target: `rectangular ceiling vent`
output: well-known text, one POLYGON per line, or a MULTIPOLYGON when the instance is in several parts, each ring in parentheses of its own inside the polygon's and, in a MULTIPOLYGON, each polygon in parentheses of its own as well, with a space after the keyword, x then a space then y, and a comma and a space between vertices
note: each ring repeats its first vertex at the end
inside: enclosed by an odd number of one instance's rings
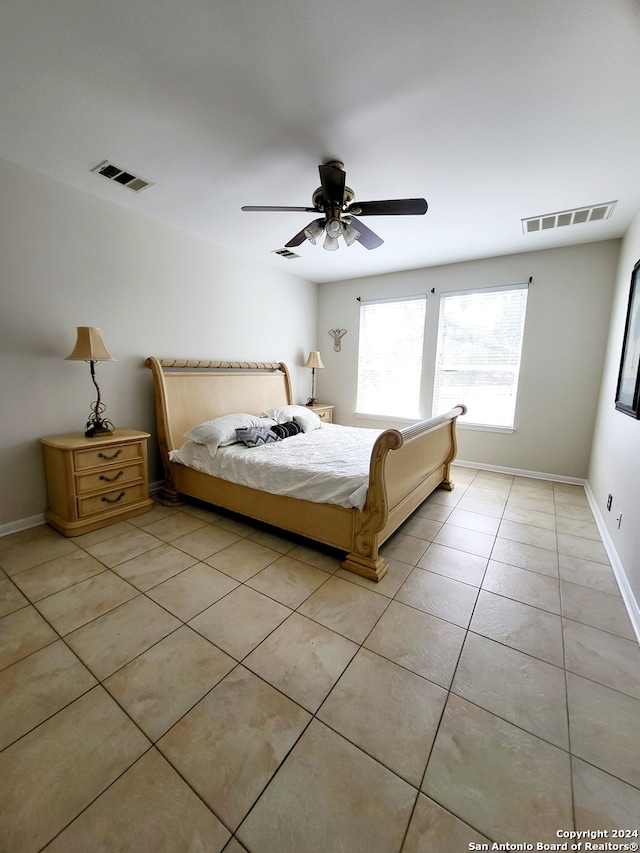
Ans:
POLYGON ((522 219, 523 234, 567 226, 608 219, 611 215, 616 204, 616 200, 605 203, 547 214, 529 218, 522 219))
POLYGON ((102 175, 110 180, 114 181, 136 192, 140 192, 148 187, 153 185, 153 182, 147 181, 119 168, 109 161, 104 161, 90 171, 102 175))
POLYGON ((288 259, 293 259, 301 257, 297 254, 292 252, 289 249, 283 248, 276 250, 272 250, 272 252, 280 256, 284 257, 288 259))

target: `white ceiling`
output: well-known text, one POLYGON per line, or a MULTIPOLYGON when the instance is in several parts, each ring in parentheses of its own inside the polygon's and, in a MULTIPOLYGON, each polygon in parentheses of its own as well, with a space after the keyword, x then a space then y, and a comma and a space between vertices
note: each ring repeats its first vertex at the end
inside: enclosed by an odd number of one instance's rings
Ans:
POLYGON ((621 236, 640 206, 640 11, 637 0, 426 0, 210 0, 5 0, 0 15, 0 156, 122 206, 193 233, 230 250, 318 282, 367 275, 621 236), (419 217, 366 217, 366 224, 386 240, 383 246, 369 252, 359 244, 330 253, 305 241, 292 261, 271 254, 315 217, 309 213, 241 213, 241 204, 310 206, 312 192, 319 184, 317 164, 336 158, 345 162, 348 183, 360 200, 425 196, 430 211, 419 217), (521 218, 618 199, 612 218, 525 236, 521 218), (89 171, 105 159, 155 184, 138 195, 89 171))

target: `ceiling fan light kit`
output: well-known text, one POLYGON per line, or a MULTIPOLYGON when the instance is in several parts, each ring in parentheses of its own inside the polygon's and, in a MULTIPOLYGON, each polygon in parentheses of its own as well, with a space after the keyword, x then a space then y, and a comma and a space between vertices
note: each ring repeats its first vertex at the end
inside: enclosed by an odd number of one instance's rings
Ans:
POLYGON ((304 229, 304 233, 307 240, 314 245, 315 245, 318 239, 323 235, 324 231, 322 220, 318 219, 313 221, 304 229))
POLYGON ((361 235, 361 232, 357 231, 353 226, 350 219, 348 220, 345 219, 343 227, 343 236, 346 243, 349 246, 353 245, 354 241, 355 243, 361 235))
POLYGON ((312 195, 312 207, 243 206, 241 210, 252 212, 286 211, 293 212, 313 212, 322 214, 321 218, 312 221, 285 244, 287 248, 298 246, 306 240, 315 245, 324 234, 323 249, 333 252, 339 248, 339 239, 341 235, 348 247, 359 241, 366 249, 373 249, 383 244, 383 240, 354 216, 395 215, 425 215, 429 206, 424 198, 417 198, 356 202, 353 190, 345 185, 346 176, 343 163, 339 161, 331 161, 319 167, 321 185, 312 195))

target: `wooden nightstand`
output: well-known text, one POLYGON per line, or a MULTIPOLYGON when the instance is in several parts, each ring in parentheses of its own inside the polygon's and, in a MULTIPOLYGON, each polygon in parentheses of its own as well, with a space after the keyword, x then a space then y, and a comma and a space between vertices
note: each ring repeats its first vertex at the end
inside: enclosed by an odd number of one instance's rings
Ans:
POLYGON ((308 406, 308 408, 315 412, 319 416, 323 422, 329 423, 333 423, 333 413, 334 405, 328 405, 317 403, 319 404, 308 406))
POLYGON ((66 536, 76 536, 150 510, 153 502, 149 497, 147 458, 147 445, 148 433, 130 429, 116 429, 113 433, 89 439, 78 433, 41 438, 47 487, 48 507, 45 517, 48 523, 66 536))

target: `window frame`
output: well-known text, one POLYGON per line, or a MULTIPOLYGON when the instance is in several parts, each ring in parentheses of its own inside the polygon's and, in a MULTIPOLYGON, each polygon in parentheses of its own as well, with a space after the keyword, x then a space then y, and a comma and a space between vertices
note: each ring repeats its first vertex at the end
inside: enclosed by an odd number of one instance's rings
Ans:
POLYGON ((528 291, 532 278, 527 281, 498 285, 460 288, 436 292, 436 288, 427 288, 427 292, 420 292, 408 295, 366 299, 357 297, 359 304, 358 342, 354 398, 354 414, 358 419, 404 423, 413 423, 417 420, 426 419, 432 416, 435 396, 439 334, 442 300, 452 296, 463 295, 475 296, 488 293, 521 290, 527 291, 527 298, 525 302, 519 356, 514 393, 513 426, 468 422, 462 417, 458 419, 458 426, 463 429, 500 433, 514 433, 517 427, 518 395, 521 381, 527 319, 529 308, 528 291), (362 308, 374 304, 397 303, 406 303, 424 300, 424 323, 422 333, 422 360, 418 399, 418 413, 415 417, 393 414, 383 414, 358 410, 358 388, 360 380, 361 334, 361 326, 362 308))
POLYGON ((362 418, 381 420, 404 421, 411 423, 421 419, 421 413, 423 409, 423 397, 425 354, 426 330, 428 313, 426 292, 406 296, 366 299, 358 298, 359 304, 358 348, 356 370, 355 416, 362 418), (358 405, 360 396, 360 380, 361 376, 360 369, 363 343, 362 328, 363 308, 376 305, 398 303, 406 304, 412 302, 422 302, 423 307, 422 338, 420 344, 420 372, 417 383, 416 415, 383 413, 360 410, 358 405))
POLYGON ((432 392, 431 411, 433 412, 436 397, 438 362, 440 351, 440 323, 442 312, 443 300, 459 296, 473 296, 494 293, 504 293, 518 291, 525 291, 525 297, 517 364, 515 370, 515 381, 513 387, 513 417, 510 425, 478 422, 467 420, 468 414, 458 419, 458 426, 465 429, 505 433, 512 433, 516 431, 518 399, 518 392, 520 384, 528 305, 528 291, 531 280, 512 284, 444 291, 439 294, 438 313, 432 375, 432 392))

